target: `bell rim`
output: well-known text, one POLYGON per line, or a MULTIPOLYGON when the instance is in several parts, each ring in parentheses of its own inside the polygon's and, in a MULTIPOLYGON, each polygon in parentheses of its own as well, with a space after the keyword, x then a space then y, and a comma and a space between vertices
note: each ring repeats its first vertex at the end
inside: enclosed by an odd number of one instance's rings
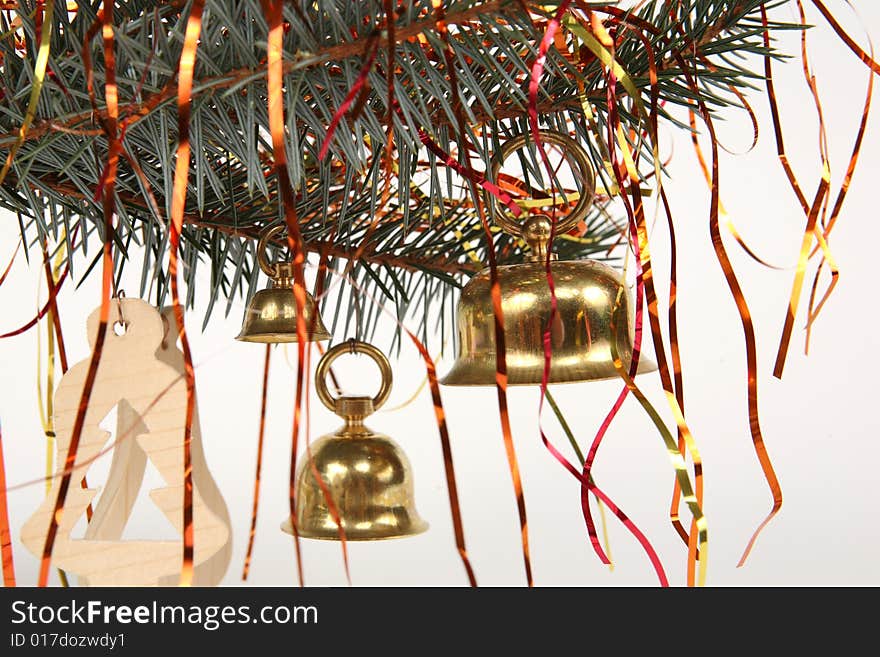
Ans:
MULTIPOLYGON (((419 535, 424 533, 430 528, 430 524, 426 521, 420 518, 418 522, 413 524, 414 529, 404 533, 397 533, 380 536, 372 536, 358 535, 356 532, 351 535, 347 532, 345 538, 346 542, 352 541, 365 542, 390 540, 410 537, 419 535)), ((298 537, 316 540, 335 541, 339 541, 340 537, 338 532, 314 532, 307 530, 297 532, 298 537)), ((281 522, 280 527, 283 533, 293 535, 290 519, 289 518, 281 522)))
MULTIPOLYGON (((487 377, 485 381, 471 381, 463 380, 468 369, 456 362, 446 374, 438 380, 441 385, 456 387, 487 387, 496 385, 496 369, 486 370, 487 377)), ((623 378, 616 373, 603 376, 584 378, 567 378, 563 379, 555 378, 552 368, 547 383, 556 385, 585 383, 614 380, 623 378)), ((650 373, 659 370, 658 364, 652 359, 641 355, 639 362, 636 376, 650 373)), ((517 386, 515 387, 541 386, 541 380, 531 381, 520 381, 510 380, 513 370, 508 368, 508 387, 517 386)))
MULTIPOLYGON (((299 342, 296 330, 297 322, 296 315, 280 320, 276 319, 268 320, 253 317, 255 312, 259 315, 258 305, 274 298, 283 297, 286 304, 295 298, 292 288, 271 286, 257 291, 247 304, 239 333, 235 337, 236 341, 263 344, 295 343, 299 342)), ((318 342, 332 339, 332 335, 323 322, 317 305, 312 295, 307 290, 304 311, 304 318, 306 322, 306 342, 318 342)))
MULTIPOLYGON (((299 341, 296 333, 289 334, 285 333, 259 333, 247 334, 240 332, 234 339, 238 341, 264 344, 285 343, 296 343, 299 341)), ((326 330, 316 330, 310 333, 307 330, 307 342, 316 342, 332 339, 332 335, 326 330)))

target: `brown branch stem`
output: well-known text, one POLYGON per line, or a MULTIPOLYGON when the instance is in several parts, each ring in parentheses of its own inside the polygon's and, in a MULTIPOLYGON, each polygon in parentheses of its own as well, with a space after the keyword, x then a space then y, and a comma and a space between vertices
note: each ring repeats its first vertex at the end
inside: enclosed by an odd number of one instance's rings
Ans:
MULTIPOLYGON (((367 245, 358 255, 359 260, 378 265, 386 265, 393 268, 411 271, 423 271, 427 270, 444 273, 453 276, 463 275, 471 276, 481 268, 472 262, 445 261, 436 254, 429 258, 423 259, 386 252, 376 252, 371 245, 367 245)), ((201 216, 189 213, 184 215, 183 224, 196 227, 211 229, 228 235, 257 240, 263 226, 235 227, 232 221, 220 215, 201 216)), ((358 252, 358 247, 347 247, 327 242, 320 239, 304 239, 304 247, 307 253, 326 253, 331 256, 350 259, 358 252)), ((38 190, 42 187, 51 189, 60 195, 82 199, 88 198, 73 185, 47 177, 42 177, 31 183, 32 188, 38 190)), ((146 213, 150 212, 143 198, 129 193, 117 191, 118 199, 129 208, 140 208, 146 213)), ((282 247, 286 246, 286 237, 277 242, 277 246, 282 247)), ((11 174, 8 181, 18 183, 11 174)), ((162 199, 156 199, 161 208, 162 199)))

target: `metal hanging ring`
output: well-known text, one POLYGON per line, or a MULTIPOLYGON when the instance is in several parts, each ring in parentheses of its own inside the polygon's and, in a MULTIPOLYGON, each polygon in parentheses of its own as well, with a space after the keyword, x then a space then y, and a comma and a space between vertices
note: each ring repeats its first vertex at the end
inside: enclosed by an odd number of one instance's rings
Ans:
POLYGON ((278 267, 276 263, 270 263, 266 254, 269 242, 273 237, 285 231, 287 225, 281 224, 277 225, 261 232, 257 247, 257 259, 260 267, 264 273, 271 278, 278 278, 278 267))
MULTIPOLYGON (((541 142, 559 146, 571 166, 573 173, 582 182, 579 200, 575 207, 557 222, 554 230, 557 234, 565 232, 576 226, 578 222, 586 217, 594 197, 596 182, 594 169, 587 152, 577 141, 564 133, 548 130, 540 130, 541 142)), ((491 180, 497 182, 501 167, 512 153, 526 146, 531 137, 531 133, 523 133, 505 141, 491 166, 491 180)), ((518 219, 512 216, 508 207, 493 195, 492 199, 495 207, 495 219, 505 232, 518 237, 522 235, 522 226, 518 219)), ((522 220, 530 214, 526 211, 521 218, 522 220)), ((534 214, 547 214, 540 212, 534 214)))
POLYGON ((336 399, 330 393, 326 384, 326 377, 333 362, 340 356, 344 354, 360 353, 368 356, 373 359, 380 369, 381 377, 380 390, 372 400, 374 410, 380 408, 385 402, 390 394, 393 378, 391 366, 386 356, 377 348, 370 344, 352 339, 331 347, 318 362, 315 375, 315 386, 318 397, 329 409, 335 411, 336 407, 336 399))
POLYGON ((122 301, 125 297, 125 291, 121 289, 116 292, 115 297, 117 307, 118 317, 117 321, 113 323, 114 333, 117 329, 117 326, 121 326, 122 333, 117 333, 117 335, 123 335, 129 325, 124 313, 122 301))

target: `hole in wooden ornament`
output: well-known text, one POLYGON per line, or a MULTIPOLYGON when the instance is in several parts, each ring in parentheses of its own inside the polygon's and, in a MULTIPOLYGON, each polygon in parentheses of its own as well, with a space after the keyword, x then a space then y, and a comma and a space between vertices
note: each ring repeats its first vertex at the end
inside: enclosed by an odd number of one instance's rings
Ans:
POLYGON ((113 325, 113 331, 116 336, 123 336, 126 334, 128 326, 128 322, 116 321, 113 325))

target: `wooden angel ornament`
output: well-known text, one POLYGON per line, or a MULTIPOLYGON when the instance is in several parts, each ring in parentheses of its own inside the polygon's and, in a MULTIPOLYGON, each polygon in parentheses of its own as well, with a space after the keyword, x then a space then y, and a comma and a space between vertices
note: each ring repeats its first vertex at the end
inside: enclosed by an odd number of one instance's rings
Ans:
MULTIPOLYGON (((183 505, 183 445, 187 398, 183 353, 175 346, 175 320, 168 310, 164 315, 140 299, 119 298, 112 302, 104 346, 78 447, 72 481, 79 482, 94 459, 109 448, 113 451, 109 474, 82 539, 71 534, 100 489, 69 486, 52 554, 52 565, 79 577, 80 586, 169 586, 178 584, 182 565, 183 505), (156 467, 166 486, 148 492, 153 504, 161 510, 182 538, 178 540, 125 540, 121 539, 138 496, 148 460, 156 467), (114 408, 118 409, 115 442, 108 445, 109 433, 98 426, 114 408)), ((231 557, 231 530, 227 507, 210 473, 204 455, 196 405, 191 434, 194 548, 194 586, 218 585, 224 575, 231 557)), ((62 378, 55 393, 56 471, 48 497, 22 527, 21 539, 26 548, 38 557, 42 556, 89 364, 88 358, 71 367, 62 378)), ((89 342, 93 350, 99 328, 99 310, 94 310, 87 322, 89 342)))

